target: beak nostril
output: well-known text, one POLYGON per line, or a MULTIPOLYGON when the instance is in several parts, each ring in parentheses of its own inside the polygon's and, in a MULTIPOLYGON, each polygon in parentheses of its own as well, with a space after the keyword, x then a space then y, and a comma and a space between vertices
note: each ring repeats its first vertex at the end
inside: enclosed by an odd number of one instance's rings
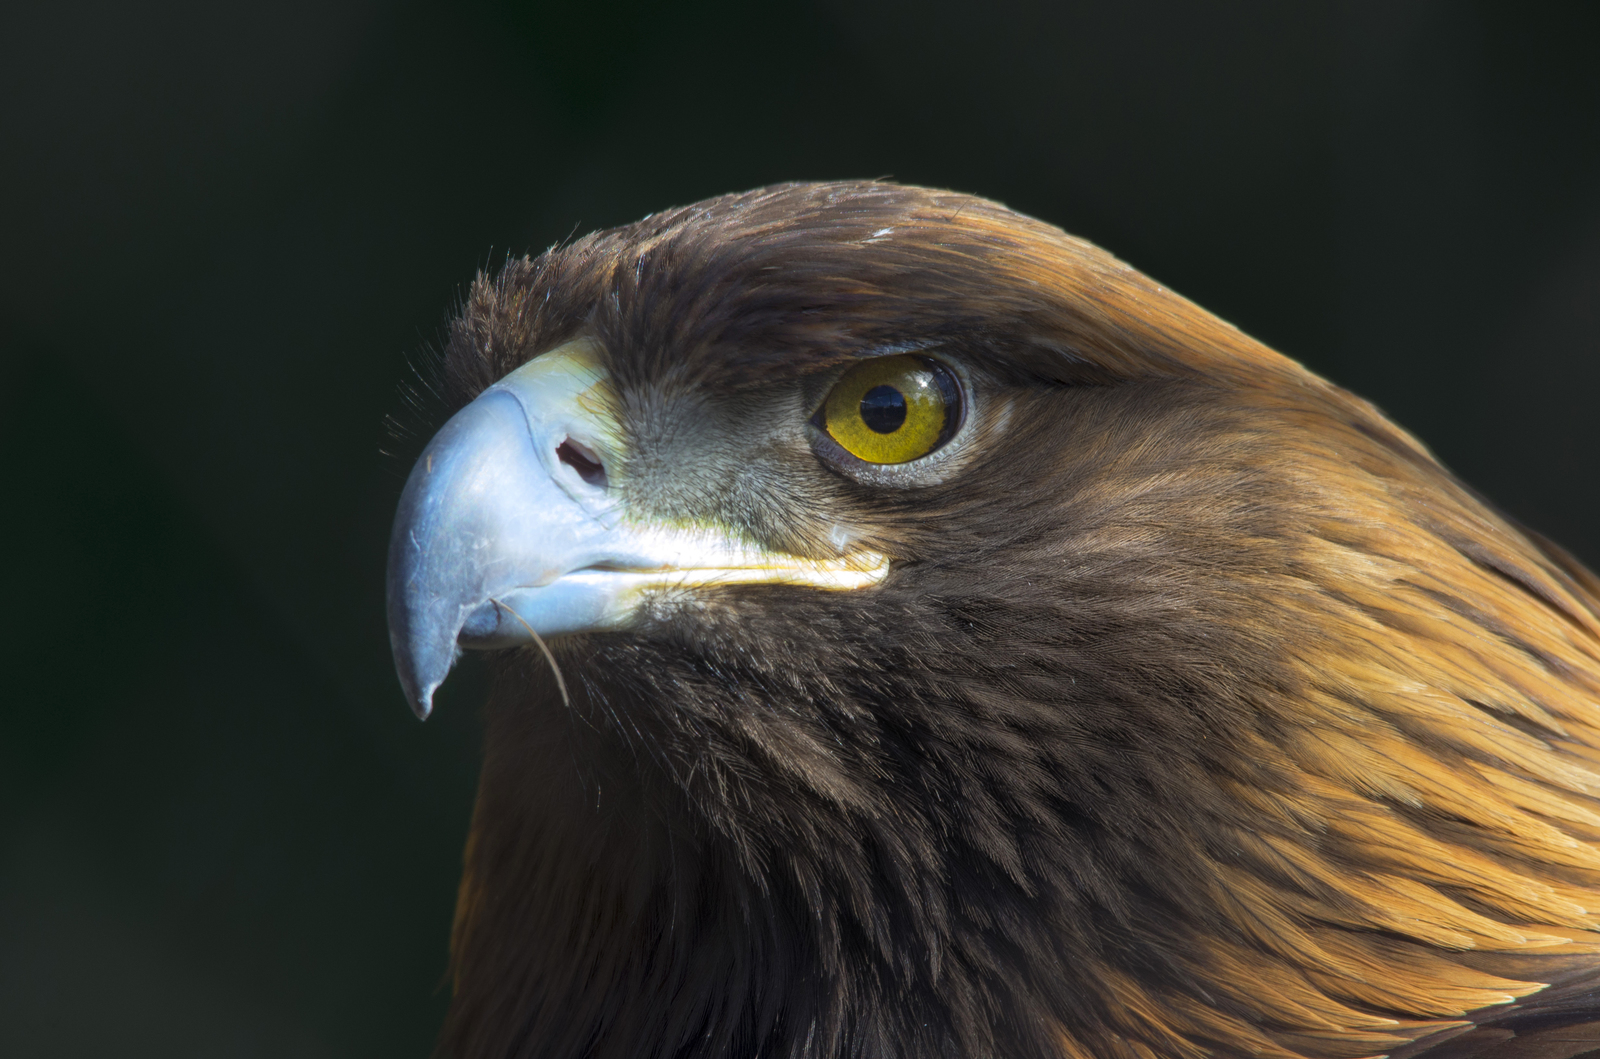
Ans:
POLYGON ((563 463, 573 468, 583 481, 590 485, 605 489, 608 483, 605 467, 596 453, 568 437, 557 447, 557 457, 563 463))

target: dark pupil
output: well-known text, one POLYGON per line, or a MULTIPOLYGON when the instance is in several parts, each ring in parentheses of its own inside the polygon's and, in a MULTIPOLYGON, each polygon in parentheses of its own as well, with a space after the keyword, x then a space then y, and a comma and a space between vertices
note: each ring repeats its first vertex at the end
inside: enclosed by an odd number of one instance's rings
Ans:
POLYGON ((902 427, 907 415, 906 401, 902 392, 890 385, 879 385, 868 391, 861 401, 860 412, 863 421, 873 431, 882 434, 892 433, 902 427))

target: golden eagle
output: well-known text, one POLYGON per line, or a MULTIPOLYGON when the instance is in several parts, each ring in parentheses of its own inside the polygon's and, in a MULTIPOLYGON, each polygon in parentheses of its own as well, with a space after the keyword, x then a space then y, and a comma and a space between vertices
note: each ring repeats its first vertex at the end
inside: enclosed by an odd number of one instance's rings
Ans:
POLYGON ((1600 583, 1564 552, 1498 514, 1380 413, 1087 243, 978 197, 874 182, 785 185, 711 200, 586 237, 478 280, 451 331, 442 372, 459 410, 430 443, 405 488, 390 547, 389 621, 401 682, 421 715, 462 648, 495 649, 482 774, 453 934, 454 1000, 439 1048, 461 1059, 1123 1059, 1579 1056, 1600 1041, 1600 583))

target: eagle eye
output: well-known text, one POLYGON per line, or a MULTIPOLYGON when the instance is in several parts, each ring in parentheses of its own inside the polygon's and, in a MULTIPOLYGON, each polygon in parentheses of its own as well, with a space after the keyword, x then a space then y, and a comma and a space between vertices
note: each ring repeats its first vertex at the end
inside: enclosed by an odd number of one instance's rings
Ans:
POLYGON ((830 391, 814 422, 849 454, 871 464, 901 464, 923 457, 948 442, 962 423, 961 389, 952 373, 935 359, 912 355, 896 355, 868 359, 849 369, 830 391))

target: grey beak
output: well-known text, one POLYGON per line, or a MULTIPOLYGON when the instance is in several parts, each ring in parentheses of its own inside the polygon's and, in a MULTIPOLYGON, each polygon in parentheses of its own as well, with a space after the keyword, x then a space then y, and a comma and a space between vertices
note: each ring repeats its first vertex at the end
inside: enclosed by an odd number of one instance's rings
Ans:
POLYGON ((391 645, 400 682, 418 717, 428 716, 433 696, 465 646, 490 648, 592 626, 603 619, 592 593, 584 594, 581 578, 554 587, 561 575, 613 558, 607 490, 603 473, 588 480, 561 456, 562 444, 573 439, 591 453, 601 450, 602 423, 577 398, 604 378, 580 352, 551 352, 512 373, 455 415, 431 440, 406 482, 391 534, 387 576, 387 606, 391 645))

